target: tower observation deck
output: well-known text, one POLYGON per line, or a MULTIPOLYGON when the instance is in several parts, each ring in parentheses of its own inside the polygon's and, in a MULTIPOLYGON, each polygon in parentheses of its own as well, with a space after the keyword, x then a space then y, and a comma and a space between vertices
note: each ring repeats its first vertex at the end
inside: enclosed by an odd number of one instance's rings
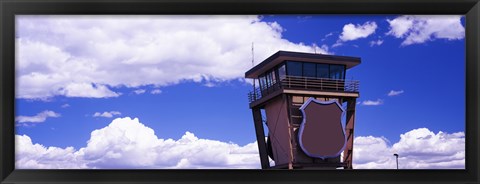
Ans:
MULTIPOLYGON (((356 100, 359 96, 359 81, 345 79, 347 71, 361 63, 361 59, 357 57, 340 56, 284 51, 278 51, 245 73, 245 77, 258 81, 259 86, 248 93, 249 106, 252 110, 257 138, 262 169, 277 168, 295 169, 312 168, 337 168, 352 169, 353 143, 354 121, 356 100), (343 128, 346 142, 343 151, 343 158, 339 155, 333 157, 323 158, 313 157, 305 151, 300 143, 298 134, 300 126, 305 119, 300 108, 313 100, 320 103, 327 102, 334 102, 346 108, 341 108, 345 113, 343 128), (275 162, 275 166, 269 166, 268 157, 272 158, 275 162), (268 129, 268 135, 264 134, 263 122, 268 129), (264 137, 268 137, 267 142, 264 137)), ((319 117, 320 120, 329 118, 319 117)))

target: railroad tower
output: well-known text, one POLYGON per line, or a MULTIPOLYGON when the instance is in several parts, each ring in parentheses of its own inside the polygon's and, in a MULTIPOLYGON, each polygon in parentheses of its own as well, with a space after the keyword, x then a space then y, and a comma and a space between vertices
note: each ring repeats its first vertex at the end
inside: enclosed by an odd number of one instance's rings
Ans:
POLYGON ((353 141, 356 100, 359 96, 359 81, 345 80, 346 71, 361 63, 361 59, 357 57, 350 57, 285 51, 278 51, 245 73, 245 77, 258 81, 259 86, 248 94, 249 105, 252 110, 261 163, 262 169, 276 168, 281 169, 306 169, 310 168, 323 169, 334 169, 339 168, 352 169, 353 141), (275 166, 270 166, 268 157, 275 161, 275 166), (264 124, 268 131, 268 136, 264 132, 264 124))

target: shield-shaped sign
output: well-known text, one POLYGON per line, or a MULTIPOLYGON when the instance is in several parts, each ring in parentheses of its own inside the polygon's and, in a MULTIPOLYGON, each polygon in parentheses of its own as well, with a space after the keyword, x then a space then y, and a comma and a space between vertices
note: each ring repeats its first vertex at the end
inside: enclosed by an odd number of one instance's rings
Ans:
POLYGON ((342 123, 342 115, 344 110, 337 101, 332 100, 330 101, 319 101, 313 98, 309 98, 300 108, 303 115, 303 120, 301 124, 298 136, 299 136, 299 143, 301 148, 308 156, 312 157, 325 159, 326 158, 333 158, 339 156, 341 152, 345 149, 346 141, 345 132, 342 123))

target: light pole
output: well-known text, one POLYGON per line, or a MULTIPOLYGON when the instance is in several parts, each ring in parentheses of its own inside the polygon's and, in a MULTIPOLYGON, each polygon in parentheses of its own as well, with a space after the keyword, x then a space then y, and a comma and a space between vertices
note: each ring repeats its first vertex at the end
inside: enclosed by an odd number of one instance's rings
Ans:
POLYGON ((396 154, 392 154, 396 157, 396 166, 398 170, 398 157, 399 155, 395 153, 396 154))

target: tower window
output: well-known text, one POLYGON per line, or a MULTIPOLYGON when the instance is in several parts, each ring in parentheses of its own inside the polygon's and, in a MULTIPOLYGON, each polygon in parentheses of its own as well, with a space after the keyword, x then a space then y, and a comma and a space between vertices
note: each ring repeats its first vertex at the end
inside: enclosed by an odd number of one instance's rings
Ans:
POLYGON ((287 64, 287 75, 292 76, 302 76, 302 63, 300 62, 288 61, 287 64))
POLYGON ((345 75, 345 67, 342 65, 330 65, 330 78, 335 79, 344 79, 345 75))
POLYGON ((314 63, 303 63, 303 76, 306 77, 316 77, 316 64, 314 63))
POLYGON ((329 78, 329 65, 327 64, 318 64, 316 65, 317 69, 316 77, 319 78, 329 78))
POLYGON ((280 81, 286 78, 286 70, 285 65, 281 65, 278 69, 278 73, 280 81))

